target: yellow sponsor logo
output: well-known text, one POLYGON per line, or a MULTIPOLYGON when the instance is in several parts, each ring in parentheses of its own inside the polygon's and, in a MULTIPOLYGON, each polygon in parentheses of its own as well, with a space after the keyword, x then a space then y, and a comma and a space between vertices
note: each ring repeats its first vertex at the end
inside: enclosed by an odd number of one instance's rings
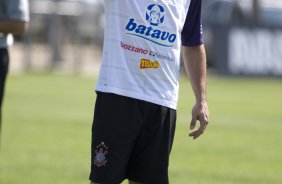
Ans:
POLYGON ((147 69, 151 68, 155 69, 159 68, 159 64, 158 61, 151 61, 147 59, 142 58, 140 61, 140 68, 143 69, 147 69))

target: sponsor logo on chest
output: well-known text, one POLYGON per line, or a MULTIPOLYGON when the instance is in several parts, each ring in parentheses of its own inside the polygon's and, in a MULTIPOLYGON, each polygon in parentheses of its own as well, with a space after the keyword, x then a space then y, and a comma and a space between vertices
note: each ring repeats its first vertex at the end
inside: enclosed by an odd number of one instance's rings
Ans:
POLYGON ((155 69, 159 68, 160 65, 158 61, 152 61, 148 59, 143 58, 141 59, 140 60, 140 69, 147 69, 152 68, 150 69, 155 69))
POLYGON ((141 38, 151 42, 158 45, 166 47, 173 47, 173 46, 176 41, 177 36, 175 34, 165 30, 159 29, 159 25, 163 24, 163 23, 165 19, 165 9, 160 5, 156 4, 152 4, 147 7, 146 16, 146 21, 150 24, 146 26, 140 23, 133 18, 130 18, 125 26, 126 34, 141 38))

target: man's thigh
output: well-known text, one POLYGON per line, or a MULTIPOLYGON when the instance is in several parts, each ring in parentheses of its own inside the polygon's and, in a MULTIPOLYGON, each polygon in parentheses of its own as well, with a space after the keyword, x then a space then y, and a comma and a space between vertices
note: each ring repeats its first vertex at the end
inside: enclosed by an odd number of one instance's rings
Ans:
POLYGON ((90 179, 92 182, 103 183, 121 183, 127 176, 127 166, 131 156, 132 150, 139 132, 142 125, 142 118, 140 114, 138 104, 136 100, 108 93, 97 92, 97 97, 95 106, 94 117, 92 128, 91 162, 91 170, 90 179))
POLYGON ((6 77, 8 72, 9 59, 8 50, 6 49, 0 49, 0 108, 1 106, 4 94, 4 90, 6 77))
POLYGON ((135 183, 143 183, 154 184, 152 183, 164 184, 168 184, 168 164, 169 156, 172 145, 174 135, 176 116, 176 111, 172 109, 147 102, 117 95, 98 92, 95 107, 94 117, 92 131, 92 143, 91 168, 90 181, 98 183, 120 183, 126 178, 135 183))

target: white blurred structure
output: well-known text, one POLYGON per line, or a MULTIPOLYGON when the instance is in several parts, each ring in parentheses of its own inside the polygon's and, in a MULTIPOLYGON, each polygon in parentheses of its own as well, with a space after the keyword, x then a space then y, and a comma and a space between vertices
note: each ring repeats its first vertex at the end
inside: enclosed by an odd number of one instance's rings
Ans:
POLYGON ((30 30, 26 38, 26 42, 28 46, 25 59, 27 64, 26 68, 30 68, 31 63, 33 63, 35 53, 33 52, 32 45, 39 44, 43 47, 45 47, 45 54, 48 55, 49 61, 49 68, 53 69, 65 63, 70 57, 73 61, 74 68, 77 68, 83 60, 84 56, 80 54, 82 45, 96 45, 101 46, 103 39, 104 17, 104 9, 103 0, 30 0, 30 9, 31 13, 30 30), (66 49, 70 50, 72 58, 65 54, 64 54, 66 49))

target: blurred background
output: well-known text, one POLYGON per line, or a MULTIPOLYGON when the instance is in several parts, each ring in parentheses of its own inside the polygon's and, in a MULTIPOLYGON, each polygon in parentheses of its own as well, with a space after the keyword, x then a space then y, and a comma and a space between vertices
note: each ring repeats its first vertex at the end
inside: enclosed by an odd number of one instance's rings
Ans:
MULTIPOLYGON (((282 0, 203 0, 202 12, 205 42, 208 61, 208 98, 211 117, 209 126, 204 136, 195 142, 188 138, 188 125, 191 118, 190 113, 194 100, 192 91, 185 74, 181 75, 179 105, 176 135, 170 163, 170 180, 172 184, 282 184, 281 132, 282 122, 282 0)), ((94 88, 101 60, 103 39, 104 17, 103 0, 30 0, 30 18, 29 30, 24 36, 14 38, 15 43, 10 49, 11 59, 9 76, 7 82, 3 113, 4 118, 1 136, 0 165, 0 184, 36 183, 45 184, 87 183, 90 164, 90 140, 93 111, 95 100, 94 88)))
MULTIPOLYGON (((247 75, 282 76, 282 63, 280 62, 282 46, 281 35, 282 21, 282 0, 203 0, 203 20, 205 41, 209 67, 219 74, 236 75, 247 75)), ((30 0, 30 8, 31 18, 29 31, 23 38, 18 38, 13 53, 12 71, 23 71, 30 70, 34 71, 43 70, 56 70, 69 72, 96 73, 88 70, 95 70, 98 68, 91 66, 95 63, 100 62, 103 34, 104 19, 103 0, 30 0)))
POLYGON ((36 71, 45 71, 47 70, 65 72, 75 72, 90 73, 93 75, 97 71, 97 66, 92 67, 96 62, 100 62, 101 52, 103 37, 104 15, 103 0, 30 0, 30 25, 28 33, 24 37, 18 38, 19 43, 14 47, 13 56, 15 60, 12 64, 11 72, 36 71))

